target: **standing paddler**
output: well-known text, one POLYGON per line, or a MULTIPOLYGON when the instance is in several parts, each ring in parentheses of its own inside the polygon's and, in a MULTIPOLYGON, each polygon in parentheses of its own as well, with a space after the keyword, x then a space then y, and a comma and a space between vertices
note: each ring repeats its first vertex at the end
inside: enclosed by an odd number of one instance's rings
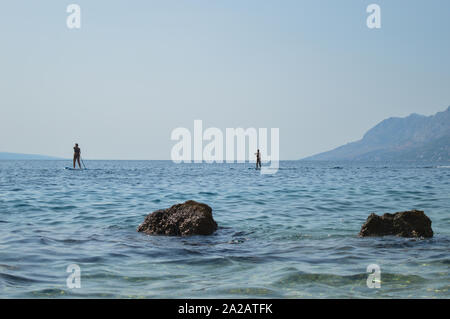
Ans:
POLYGON ((257 153, 255 153, 256 157, 256 169, 261 168, 261 156, 260 151, 261 150, 257 149, 257 153))
POLYGON ((81 159, 81 150, 78 145, 77 143, 76 143, 73 149, 74 149, 73 166, 74 170, 76 166, 76 162, 78 162, 78 165, 81 170, 80 157, 81 159))

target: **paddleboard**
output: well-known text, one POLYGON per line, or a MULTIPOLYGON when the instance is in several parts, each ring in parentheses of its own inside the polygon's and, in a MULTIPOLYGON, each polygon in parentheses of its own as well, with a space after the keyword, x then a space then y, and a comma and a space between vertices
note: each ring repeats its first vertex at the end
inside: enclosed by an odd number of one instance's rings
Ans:
POLYGON ((79 168, 66 167, 64 168, 67 170, 84 170, 79 168))

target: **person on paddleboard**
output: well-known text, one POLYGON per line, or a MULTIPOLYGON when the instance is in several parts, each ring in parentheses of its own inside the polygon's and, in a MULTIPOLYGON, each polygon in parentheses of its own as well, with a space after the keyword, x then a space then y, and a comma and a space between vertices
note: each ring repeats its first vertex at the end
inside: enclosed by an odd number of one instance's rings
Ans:
POLYGON ((256 169, 261 168, 261 156, 260 151, 261 150, 257 149, 257 153, 255 153, 256 157, 256 169))
POLYGON ((76 162, 78 162, 78 165, 81 170, 80 158, 81 156, 81 150, 78 145, 77 142, 74 147, 73 167, 75 170, 76 166, 76 162))

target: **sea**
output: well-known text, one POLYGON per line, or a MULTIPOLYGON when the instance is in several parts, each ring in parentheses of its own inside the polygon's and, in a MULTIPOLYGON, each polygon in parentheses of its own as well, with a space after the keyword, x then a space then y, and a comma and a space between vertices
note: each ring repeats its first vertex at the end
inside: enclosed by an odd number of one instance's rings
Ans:
POLYGON ((72 161, 56 160, 0 161, 0 298, 450 298, 450 163, 392 162, 328 162, 282 161, 277 174, 265 175, 254 169, 255 163, 227 164, 176 164, 170 161, 101 161, 85 160, 86 170, 66 170, 72 161), (219 228, 213 235, 184 237, 149 236, 135 230, 149 213, 187 200, 195 200, 210 205, 219 228), (422 210, 431 218, 434 237, 427 239, 388 237, 359 238, 358 233, 369 214, 412 210, 422 210))

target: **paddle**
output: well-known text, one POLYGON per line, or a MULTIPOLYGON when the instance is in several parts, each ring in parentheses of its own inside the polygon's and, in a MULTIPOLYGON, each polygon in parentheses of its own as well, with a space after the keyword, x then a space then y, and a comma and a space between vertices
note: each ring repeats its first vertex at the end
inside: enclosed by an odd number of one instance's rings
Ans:
POLYGON ((87 169, 81 156, 80 154, 80 158, 82 163, 84 167, 84 169, 87 169))

